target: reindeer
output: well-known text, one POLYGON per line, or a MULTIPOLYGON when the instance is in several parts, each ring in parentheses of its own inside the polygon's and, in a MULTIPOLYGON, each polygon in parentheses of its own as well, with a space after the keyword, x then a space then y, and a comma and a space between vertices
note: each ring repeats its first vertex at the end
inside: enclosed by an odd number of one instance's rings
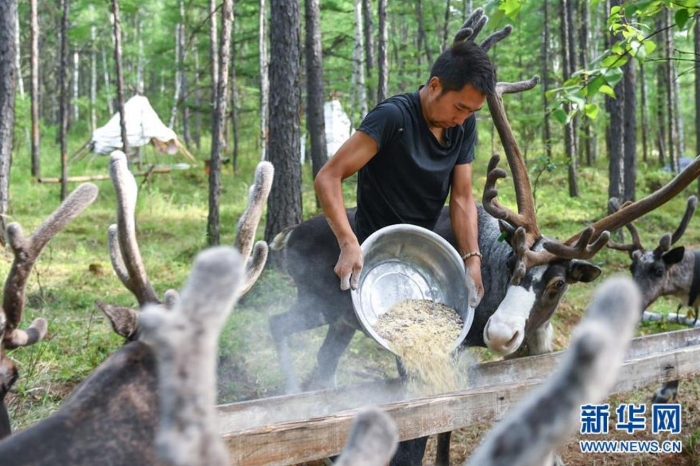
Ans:
MULTIPOLYGON (((133 309, 100 304, 116 332, 126 338, 126 344, 112 355, 75 389, 58 411, 39 423, 0 442, 0 455, 3 465, 47 465, 51 464, 92 465, 98 463, 106 465, 163 464, 156 454, 155 443, 158 426, 158 372, 161 368, 153 348, 140 339, 142 332, 138 322, 139 312, 133 309)), ((167 291, 161 304, 145 271, 136 239, 134 215, 137 195, 137 184, 128 169, 125 155, 118 151, 112 154, 110 161, 110 172, 117 197, 117 224, 109 227, 110 254, 115 271, 125 287, 133 293, 142 308, 147 305, 161 305, 172 309, 178 301, 177 292, 167 291)), ((264 161, 257 167, 255 184, 251 189, 249 203, 238 224, 235 245, 247 261, 242 285, 235 296, 240 296, 250 288, 260 274, 267 256, 267 245, 264 241, 253 244, 254 234, 272 182, 272 166, 264 161)))
MULTIPOLYGON (((686 318, 694 327, 698 318, 698 307, 700 307, 700 250, 687 250, 684 246, 672 247, 684 234, 699 202, 695 196, 690 196, 687 201, 685 212, 675 232, 662 235, 655 250, 646 250, 641 243, 639 232, 632 222, 626 225, 631 237, 631 243, 621 243, 610 241, 607 246, 616 250, 627 251, 631 260, 630 271, 634 280, 642 291, 642 309, 646 309, 661 296, 674 296, 681 301, 676 312, 677 320, 684 304, 694 309, 693 320, 686 318)), ((676 397, 679 381, 675 380, 663 383, 652 397, 652 403, 663 403, 671 401, 676 397)), ((612 199, 610 205, 612 211, 621 208, 617 199, 612 199)))
MULTIPOLYGON (((583 319, 574 330, 570 347, 556 370, 544 384, 536 389, 508 413, 506 417, 485 435, 481 443, 466 461, 464 466, 521 466, 554 464, 554 453, 574 433, 580 419, 580 407, 586 404, 596 404, 602 401, 613 387, 623 362, 627 347, 634 334, 641 312, 641 295, 639 289, 631 279, 622 277, 614 277, 607 280, 597 289, 583 319)), ((365 466, 381 466, 385 464, 385 455, 396 448, 396 440, 387 435, 376 435, 365 443, 366 457, 377 459, 371 462, 355 463, 365 466)), ((364 423, 354 422, 353 435, 369 437, 372 431, 387 431, 395 426, 392 420, 387 427, 385 419, 368 420, 364 423)))
MULTIPOLYGON (((478 206, 479 246, 482 253, 482 276, 485 289, 484 297, 476 309, 473 324, 465 340, 465 346, 485 346, 495 353, 506 356, 523 347, 523 354, 539 354, 552 351, 552 328, 550 320, 564 293, 572 283, 594 281, 600 274, 602 269, 588 261, 604 247, 609 237, 608 231, 619 228, 668 201, 690 183, 700 171, 700 158, 661 190, 594 223, 563 242, 542 235, 537 224, 533 195, 526 167, 506 116, 502 100, 502 94, 519 92, 533 88, 539 79, 535 78, 517 83, 498 83, 495 94, 488 97, 487 103, 504 148, 512 174, 518 209, 517 213, 501 205, 497 199, 496 181, 506 176, 505 171, 497 167, 499 156, 493 156, 489 162, 487 179, 483 194, 483 205, 478 206), (503 233, 506 241, 499 241, 503 233)), ((289 391, 299 390, 299 386, 291 364, 287 340, 291 334, 328 324, 329 329, 318 355, 318 362, 311 375, 310 388, 330 387, 340 357, 359 325, 352 306, 350 293, 341 291, 332 269, 340 251, 323 215, 319 215, 278 234, 271 247, 285 252, 288 272, 297 285, 297 301, 288 311, 270 317, 270 326, 289 391)), ((448 211, 445 207, 434 231, 456 246, 448 211)), ((488 37, 481 46, 488 47, 510 34, 512 28, 508 26, 488 37)), ((463 30, 483 16, 483 12, 478 8, 456 35, 464 38, 463 30)), ((354 209, 348 209, 349 222, 354 226, 354 209)))
MULTIPOLYGON (((570 284, 596 280, 602 270, 589 261, 606 245, 610 231, 618 229, 665 203, 679 193, 700 174, 700 157, 692 163, 671 182, 660 190, 601 219, 564 241, 544 236, 538 228, 533 194, 526 167, 503 107, 502 95, 531 89, 539 82, 536 77, 519 83, 498 83, 495 94, 487 97, 489 109, 503 146, 513 178, 518 213, 501 205, 497 199, 496 181, 506 176, 505 171, 497 167, 499 159, 496 155, 490 161, 481 206, 478 206, 479 248, 482 254, 482 276, 485 296, 475 310, 472 325, 464 341, 464 346, 485 346, 498 355, 534 355, 551 351, 553 337, 552 316, 570 284), (503 232, 506 241, 499 241, 503 232)), ((285 251, 287 268, 297 287, 297 300, 288 311, 270 317, 270 327, 286 382, 287 392, 299 391, 300 386, 293 368, 288 343, 289 335, 328 324, 328 331, 317 356, 317 361, 304 388, 314 389, 332 387, 338 363, 356 330, 361 328, 353 309, 350 293, 341 291, 333 268, 340 252, 336 239, 323 216, 316 216, 277 235, 271 248, 285 251)), ((483 10, 477 9, 456 35, 455 40, 473 40, 485 23, 483 10)), ((456 247, 448 212, 445 207, 434 231, 456 247)), ((487 49, 510 34, 513 27, 507 26, 486 39, 481 46, 487 49)), ((354 229, 354 210, 348 209, 348 220, 354 229)))
POLYGON ((11 425, 4 398, 19 377, 19 371, 14 361, 7 356, 6 351, 15 348, 35 344, 45 337, 48 327, 47 321, 42 318, 35 319, 26 330, 19 329, 25 304, 25 288, 33 266, 44 248, 54 236, 96 199, 98 190, 94 184, 83 184, 74 191, 30 237, 25 237, 19 224, 11 223, 7 228, 7 239, 14 255, 14 259, 4 286, 2 308, 0 312, 0 440, 11 434, 11 425))

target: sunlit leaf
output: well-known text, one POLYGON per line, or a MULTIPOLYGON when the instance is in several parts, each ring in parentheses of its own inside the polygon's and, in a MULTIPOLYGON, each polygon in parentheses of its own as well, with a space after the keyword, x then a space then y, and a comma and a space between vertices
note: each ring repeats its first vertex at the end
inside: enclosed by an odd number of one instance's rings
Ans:
POLYGON ((599 91, 599 92, 604 94, 612 98, 616 98, 615 93, 612 87, 606 84, 600 86, 599 91))
POLYGON ((593 120, 597 118, 599 111, 599 109, 597 105, 593 103, 591 103, 585 105, 585 114, 588 118, 593 119, 593 120))
POLYGON ((568 119, 567 114, 563 109, 559 108, 552 112, 552 115, 556 120, 562 124, 566 124, 568 119))

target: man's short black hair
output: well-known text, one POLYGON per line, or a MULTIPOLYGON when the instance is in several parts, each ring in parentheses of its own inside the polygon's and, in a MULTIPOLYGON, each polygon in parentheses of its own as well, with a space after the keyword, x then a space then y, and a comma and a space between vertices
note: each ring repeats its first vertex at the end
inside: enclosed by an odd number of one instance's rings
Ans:
POLYGON ((443 92, 456 91, 463 89, 465 85, 469 84, 483 94, 490 95, 494 93, 496 84, 495 69, 486 52, 477 44, 472 41, 461 41, 453 45, 442 53, 432 66, 430 78, 439 77, 443 92))

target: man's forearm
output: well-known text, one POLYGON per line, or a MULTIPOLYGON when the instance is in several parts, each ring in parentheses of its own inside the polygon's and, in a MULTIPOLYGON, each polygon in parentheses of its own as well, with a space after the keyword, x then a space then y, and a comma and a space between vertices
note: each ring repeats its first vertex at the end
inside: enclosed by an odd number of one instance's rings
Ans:
POLYGON ((470 253, 479 252, 478 237, 478 218, 476 205, 472 197, 468 198, 451 200, 450 205, 450 216, 453 232, 455 236, 460 255, 463 256, 470 253))
POLYGON ((314 183, 314 187, 325 216, 341 248, 347 243, 357 242, 357 239, 351 227, 347 217, 342 191, 341 180, 319 173, 314 183))

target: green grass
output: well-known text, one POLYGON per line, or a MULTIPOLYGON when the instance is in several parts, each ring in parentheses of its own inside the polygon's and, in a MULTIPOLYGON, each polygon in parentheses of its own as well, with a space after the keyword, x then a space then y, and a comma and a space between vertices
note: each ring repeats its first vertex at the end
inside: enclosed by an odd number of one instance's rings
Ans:
MULTIPOLYGON (((107 227, 115 221, 115 196, 110 181, 97 181, 100 191, 98 199, 51 242, 36 264, 27 287, 28 300, 22 325, 41 315, 50 322, 47 341, 10 352, 19 365, 22 375, 8 399, 14 429, 21 429, 51 414, 69 392, 123 343, 92 303, 96 300, 133 307, 136 302, 111 270, 107 246, 107 227)), ((139 177, 140 194, 136 214, 139 245, 150 278, 160 296, 169 288, 181 289, 197 252, 204 248, 208 202, 208 179, 202 167, 153 176, 146 182, 139 177)), ((268 316, 288 309, 296 294, 286 274, 267 269, 251 292, 243 298, 226 325, 221 341, 220 401, 225 402, 279 394, 284 386, 267 324, 268 316)), ((538 224, 545 235, 563 240, 605 215, 607 198, 607 160, 599 160, 596 166, 579 169, 581 198, 568 198, 565 164, 541 176, 537 188, 538 224)), ((59 205, 60 185, 38 183, 30 178, 29 157, 26 147, 19 146, 12 167, 10 220, 19 222, 28 235, 59 205)), ((223 169, 221 203, 221 243, 233 244, 236 221, 245 207, 247 193, 259 155, 253 149, 242 157, 239 173, 234 174, 228 164, 223 169)), ((340 364, 338 382, 347 384, 395 374, 393 358, 358 332, 340 364)), ((662 233, 674 229, 683 212, 687 195, 696 189, 696 185, 638 223, 644 244, 652 248, 662 233)), ((597 283, 572 286, 562 302, 563 313, 555 317, 562 347, 568 340, 568 331, 581 313, 597 283)), ((291 338, 295 366, 302 375, 310 371, 326 329, 322 328, 291 338)), ((628 261, 626 253, 605 250, 594 259, 607 275, 626 272, 628 261)), ((60 172, 58 152, 47 135, 42 142, 42 176, 57 177, 60 172)), ((70 167, 70 175, 107 174, 108 157, 90 157, 70 167)), ((670 174, 650 170, 639 175, 638 197, 648 194, 650 187, 670 179, 670 174)), ((312 188, 310 166, 304 166, 304 218, 317 214, 312 188)), ((488 156, 483 143, 474 168, 474 187, 479 196, 484 183, 488 156)), ((499 183, 499 200, 512 207, 514 199, 509 180, 499 183)), ((691 226, 681 243, 693 248, 700 244, 700 230, 691 226)), ((0 262, 0 276, 7 276, 12 259, 10 251, 3 251, 0 262)), ((148 162, 171 163, 174 159, 146 150, 148 162)), ((655 312, 675 311, 675 303, 664 299, 654 306, 655 312)), ((640 330, 646 333, 671 329, 670 324, 648 324, 640 330)), ((348 205, 354 205, 354 182, 343 185, 348 205)), ((193 152, 200 161, 209 157, 206 149, 193 152)), ((82 144, 84 140, 71 140, 71 152, 82 144)))

